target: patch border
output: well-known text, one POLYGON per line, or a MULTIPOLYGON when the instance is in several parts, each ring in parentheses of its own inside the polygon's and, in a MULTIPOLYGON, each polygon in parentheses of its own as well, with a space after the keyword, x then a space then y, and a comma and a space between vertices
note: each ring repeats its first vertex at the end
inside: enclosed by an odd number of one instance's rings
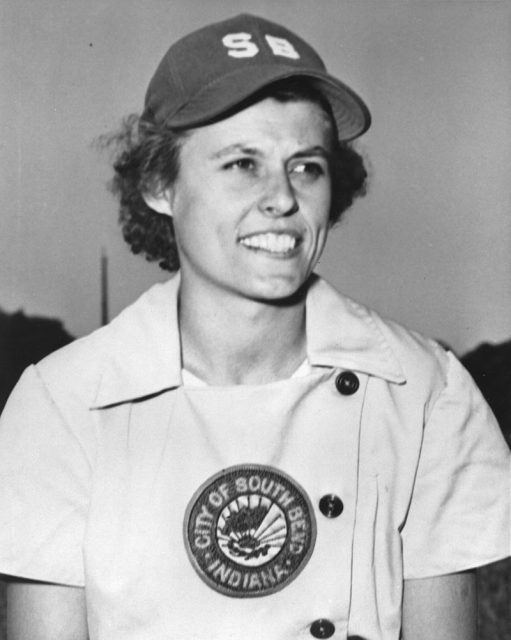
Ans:
POLYGON ((191 564, 203 583, 218 593, 234 598, 255 598, 269 596, 282 590, 294 581, 308 564, 314 550, 317 536, 317 526, 315 514, 312 502, 301 484, 282 470, 272 466, 253 463, 247 463, 230 466, 225 468, 206 479, 193 494, 187 505, 183 521, 183 531, 184 545, 191 564), (290 484, 301 496, 308 509, 310 524, 310 542, 309 547, 303 556, 294 572, 287 578, 280 583, 262 592, 234 592, 218 583, 208 576, 200 565, 192 550, 188 537, 188 527, 191 513, 199 498, 207 488, 229 473, 246 470, 251 471, 269 471, 280 476, 290 484))

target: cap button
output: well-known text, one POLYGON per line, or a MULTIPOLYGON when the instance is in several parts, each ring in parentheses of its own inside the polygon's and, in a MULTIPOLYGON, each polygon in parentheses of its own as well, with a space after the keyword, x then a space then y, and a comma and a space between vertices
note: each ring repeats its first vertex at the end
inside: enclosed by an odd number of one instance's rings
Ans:
POLYGON ((342 512, 344 508, 343 502, 337 495, 333 494, 327 494, 320 499, 319 503, 319 507, 321 512, 325 517, 330 518, 337 518, 342 512))
POLYGON ((335 632, 335 628, 334 624, 330 621, 326 619, 318 619, 311 624, 310 628, 310 632, 313 637, 318 638, 330 638, 335 632))
POLYGON ((360 385, 358 377, 353 372, 349 371, 345 371, 340 373, 337 377, 335 381, 335 385, 338 392, 342 395, 352 395, 357 392, 360 385))

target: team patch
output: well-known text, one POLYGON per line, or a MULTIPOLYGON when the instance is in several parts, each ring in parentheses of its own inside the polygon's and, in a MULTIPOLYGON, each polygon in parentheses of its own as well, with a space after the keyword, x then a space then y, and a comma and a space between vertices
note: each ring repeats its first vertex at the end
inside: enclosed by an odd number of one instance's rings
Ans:
POLYGON ((259 597, 279 591, 296 578, 307 563, 312 553, 316 537, 316 525, 312 507, 305 491, 285 473, 268 466, 251 464, 231 467, 208 479, 196 492, 187 508, 184 525, 185 546, 194 567, 203 581, 218 592, 234 597, 259 597))

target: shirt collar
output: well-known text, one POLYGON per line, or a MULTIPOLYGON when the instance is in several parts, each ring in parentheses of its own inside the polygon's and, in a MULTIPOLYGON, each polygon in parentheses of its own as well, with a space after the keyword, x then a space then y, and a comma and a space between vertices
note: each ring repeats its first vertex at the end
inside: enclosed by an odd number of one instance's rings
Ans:
POLYGON ((182 384, 181 369, 180 341, 178 327, 178 305, 179 275, 176 274, 166 282, 154 285, 136 301, 122 312, 105 328, 106 360, 93 404, 95 409, 153 395, 182 384))
MULTIPOLYGON (((180 278, 178 274, 166 282, 155 285, 104 328, 107 354, 99 385, 92 403, 93 408, 105 407, 154 395, 182 385, 180 342, 178 326, 178 295, 180 278)), ((398 383, 406 382, 403 371, 372 313, 364 307, 341 295, 326 282, 317 276, 313 276, 308 292, 306 306, 306 323, 308 356, 310 365, 350 369, 398 383)))
POLYGON ((353 370, 379 377, 395 383, 404 383, 406 379, 400 364, 379 326, 380 322, 374 313, 345 296, 340 294, 324 280, 314 275, 307 296, 306 315, 308 354, 310 363, 314 366, 326 366, 353 370))

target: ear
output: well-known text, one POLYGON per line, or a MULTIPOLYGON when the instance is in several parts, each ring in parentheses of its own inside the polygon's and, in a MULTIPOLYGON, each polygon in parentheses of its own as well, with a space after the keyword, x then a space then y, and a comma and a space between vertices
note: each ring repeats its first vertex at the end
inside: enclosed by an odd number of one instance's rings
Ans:
POLYGON ((172 212, 170 204, 170 194, 168 189, 157 194, 147 193, 143 194, 144 201, 150 208, 159 213, 165 215, 172 216, 172 212))

